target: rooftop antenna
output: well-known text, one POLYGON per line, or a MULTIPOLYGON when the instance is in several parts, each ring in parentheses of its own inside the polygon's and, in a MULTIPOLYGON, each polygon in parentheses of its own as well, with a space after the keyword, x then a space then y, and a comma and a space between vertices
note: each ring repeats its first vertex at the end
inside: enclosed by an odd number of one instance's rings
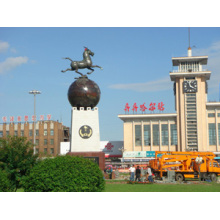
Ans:
POLYGON ((190 26, 188 29, 189 43, 188 52, 188 56, 192 56, 192 53, 190 45, 190 26))
POLYGON ((189 48, 190 46, 190 26, 188 29, 189 41, 189 48))

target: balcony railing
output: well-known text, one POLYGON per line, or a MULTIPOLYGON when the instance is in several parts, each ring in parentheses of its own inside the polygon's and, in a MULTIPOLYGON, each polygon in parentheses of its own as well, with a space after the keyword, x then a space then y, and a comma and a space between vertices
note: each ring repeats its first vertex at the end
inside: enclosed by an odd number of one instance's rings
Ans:
POLYGON ((169 72, 172 73, 180 73, 193 72, 205 72, 210 71, 208 69, 204 69, 196 71, 194 71, 190 69, 191 70, 186 71, 180 70, 174 70, 169 72))

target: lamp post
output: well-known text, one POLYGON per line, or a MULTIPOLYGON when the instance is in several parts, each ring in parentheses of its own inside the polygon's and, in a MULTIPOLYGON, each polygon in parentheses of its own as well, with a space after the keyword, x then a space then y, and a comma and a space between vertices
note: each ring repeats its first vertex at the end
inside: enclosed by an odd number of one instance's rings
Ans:
POLYGON ((36 127, 35 126, 36 122, 35 124, 36 118, 36 96, 37 94, 41 94, 41 92, 36 90, 33 90, 29 92, 29 94, 33 94, 34 96, 34 118, 33 122, 34 126, 34 155, 36 152, 35 153, 36 150, 36 146, 35 148, 36 140, 36 127))

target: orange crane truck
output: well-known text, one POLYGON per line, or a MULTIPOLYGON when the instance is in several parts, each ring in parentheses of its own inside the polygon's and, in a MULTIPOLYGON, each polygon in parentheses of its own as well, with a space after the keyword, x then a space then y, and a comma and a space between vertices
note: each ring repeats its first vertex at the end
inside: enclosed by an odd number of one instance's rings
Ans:
POLYGON ((149 161, 149 164, 153 170, 154 174, 155 174, 155 178, 160 179, 167 176, 168 170, 175 170, 175 177, 176 181, 182 181, 186 178, 199 178, 203 180, 208 178, 212 181, 216 181, 218 176, 220 175, 220 167, 217 161, 214 160, 215 155, 211 152, 184 152, 164 151, 155 151, 155 159, 149 161))

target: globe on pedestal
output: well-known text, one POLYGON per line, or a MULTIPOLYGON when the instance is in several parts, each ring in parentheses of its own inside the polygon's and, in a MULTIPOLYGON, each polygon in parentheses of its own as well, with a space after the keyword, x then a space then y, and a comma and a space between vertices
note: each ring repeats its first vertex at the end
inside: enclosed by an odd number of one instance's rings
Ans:
POLYGON ((90 80, 86 77, 80 77, 70 85, 68 92, 68 99, 72 107, 77 107, 78 110, 81 107, 87 108, 88 107, 94 108, 98 103, 100 99, 100 94, 101 94, 100 90, 98 86, 94 81, 90 80))

